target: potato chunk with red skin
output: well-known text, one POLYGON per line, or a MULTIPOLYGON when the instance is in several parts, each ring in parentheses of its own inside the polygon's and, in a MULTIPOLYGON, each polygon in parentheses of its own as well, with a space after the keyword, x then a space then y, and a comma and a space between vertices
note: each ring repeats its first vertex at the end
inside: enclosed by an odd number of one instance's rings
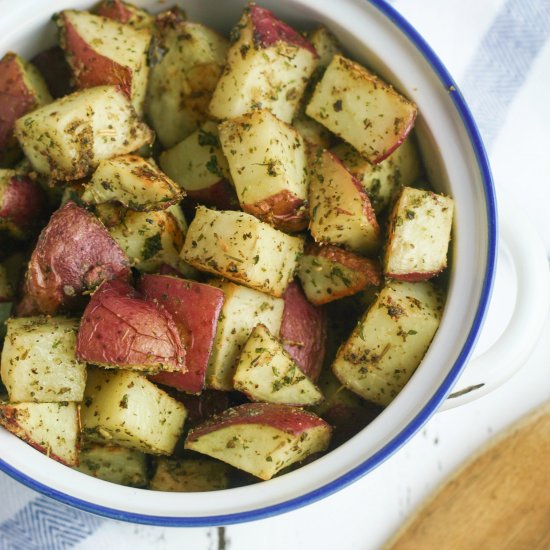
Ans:
POLYGON ((184 391, 195 393, 201 392, 204 387, 207 367, 215 335, 218 320, 224 301, 224 294, 222 290, 208 285, 165 275, 143 275, 138 284, 138 289, 144 295, 145 299, 159 304, 171 314, 178 328, 182 342, 186 348, 186 363, 188 368, 187 372, 179 372, 171 373, 163 372, 151 377, 152 381, 184 391))
POLYGON ((126 256, 98 219, 87 211, 70 201, 53 214, 49 222, 40 235, 36 247, 31 256, 25 282, 25 294, 34 311, 52 315, 60 309, 74 310, 81 306, 83 292, 94 288, 104 280, 120 278, 127 279, 130 275, 129 263, 126 256))
POLYGON ((185 372, 185 349, 176 325, 171 315, 159 305, 146 301, 128 284, 122 281, 105 281, 94 294, 85 310, 81 320, 77 342, 77 358, 82 361, 105 367, 151 372, 157 372, 161 370, 185 372))
POLYGON ((99 15, 121 23, 129 25, 136 29, 149 28, 154 24, 154 18, 147 12, 129 3, 118 0, 102 0, 94 11, 99 15))
POLYGON ((0 230, 5 229, 14 238, 23 239, 28 237, 39 221, 43 210, 44 194, 40 186, 27 176, 18 175, 15 170, 0 169, 0 230))
POLYGON ((13 134, 15 122, 21 116, 41 105, 52 100, 44 82, 36 69, 14 53, 8 52, 0 61, 0 163, 8 163, 17 159, 17 144, 13 134))
POLYGON ((264 403, 249 403, 225 410, 221 415, 209 419, 205 423, 190 431, 184 447, 216 458, 265 480, 270 479, 283 468, 301 460, 314 453, 325 450, 330 443, 331 429, 326 422, 312 413, 287 405, 264 403))
POLYGON ((294 359, 302 372, 315 382, 318 378, 321 371, 325 354, 326 326, 326 315, 322 309, 311 304, 306 298, 299 284, 295 280, 287 288, 283 296, 284 304, 283 317, 280 332, 280 337, 283 342, 285 351, 294 359))

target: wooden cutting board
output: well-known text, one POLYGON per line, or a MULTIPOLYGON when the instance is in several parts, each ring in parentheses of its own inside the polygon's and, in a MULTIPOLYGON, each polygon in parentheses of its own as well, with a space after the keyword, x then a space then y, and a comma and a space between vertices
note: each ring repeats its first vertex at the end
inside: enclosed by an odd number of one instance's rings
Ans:
POLYGON ((385 546, 385 550, 550 550, 550 402, 526 417, 492 441, 477 455, 460 468, 421 508, 385 546))

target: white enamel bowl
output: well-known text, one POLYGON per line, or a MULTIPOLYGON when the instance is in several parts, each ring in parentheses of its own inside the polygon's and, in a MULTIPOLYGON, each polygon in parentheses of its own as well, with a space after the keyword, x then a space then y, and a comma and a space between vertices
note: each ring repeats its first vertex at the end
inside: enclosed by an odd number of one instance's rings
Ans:
MULTIPOLYGON (((489 168, 481 141, 470 114, 454 83, 439 60, 413 28, 382 0, 265 0, 260 3, 294 26, 302 28, 324 23, 333 31, 352 57, 374 69, 417 103, 420 114, 417 127, 430 179, 435 188, 452 196, 456 202, 449 293, 441 326, 420 368, 394 402, 371 424, 353 439, 315 462, 277 479, 245 487, 211 493, 178 494, 155 492, 118 486, 80 474, 49 459, 6 432, 0 429, 0 466, 5 472, 32 488, 63 502, 91 512, 126 521, 172 526, 219 525, 256 519, 288 511, 328 495, 372 470, 405 443, 443 403, 456 382, 472 351, 488 306, 495 271, 497 247, 497 220, 495 196, 489 168)), ((37 0, 1 1, 3 15, 0 24, 0 54, 11 49, 29 58, 54 41, 54 29, 49 20, 53 12, 66 8, 88 8, 92 2, 77 0, 41 1, 37 0)), ((240 0, 187 0, 183 6, 190 17, 225 32, 237 21, 244 3, 240 0)), ((512 350, 516 355, 514 365, 502 367, 509 374, 523 359, 535 340, 523 330, 524 343, 512 350)), ((487 366, 478 367, 477 378, 470 384, 483 391, 490 386, 480 373, 488 376, 487 366)), ((532 274, 530 269, 517 272, 519 294, 524 279, 532 274)), ((525 238, 512 247, 521 256, 525 238)), ((531 254, 520 258, 516 266, 528 261, 531 254)), ((151 9, 159 10, 159 2, 149 2, 151 9)), ((540 279, 534 286, 540 290, 540 279)))

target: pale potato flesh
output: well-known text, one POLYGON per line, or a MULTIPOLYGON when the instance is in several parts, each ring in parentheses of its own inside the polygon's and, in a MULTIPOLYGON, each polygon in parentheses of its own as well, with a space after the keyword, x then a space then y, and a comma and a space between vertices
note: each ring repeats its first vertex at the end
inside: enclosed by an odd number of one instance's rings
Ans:
POLYGON ((218 322, 215 338, 207 370, 206 383, 209 388, 229 391, 233 389, 233 378, 239 353, 253 329, 257 324, 264 324, 274 336, 279 334, 284 308, 284 301, 228 281, 212 281, 208 283, 224 291, 225 301, 218 322))
POLYGON ((422 280, 430 278, 443 270, 447 265, 447 252, 450 240, 452 223, 454 202, 451 198, 428 191, 407 187, 403 190, 390 216, 390 229, 384 259, 384 270, 387 276, 407 280, 422 280))
POLYGON ((277 297, 282 295, 292 278, 297 265, 297 260, 303 249, 303 238, 294 237, 280 231, 246 213, 233 211, 217 211, 202 207, 198 207, 194 218, 189 227, 181 254, 182 258, 197 269, 219 275, 277 297))
POLYGON ((408 381, 420 363, 430 344, 441 319, 443 300, 442 293, 429 282, 410 283, 394 281, 387 284, 381 291, 377 299, 360 321, 345 344, 340 347, 336 358, 332 365, 332 369, 344 386, 366 399, 382 406, 387 406, 395 397, 408 381))
POLYGON ((181 200, 184 194, 176 184, 152 163, 136 155, 124 155, 109 159, 101 160, 89 183, 86 184, 81 199, 88 204, 98 204, 115 201, 130 209, 140 211, 161 210, 172 204, 181 200))
POLYGON ((78 319, 71 319, 63 317, 22 317, 9 319, 7 323, 7 334, 1 358, 1 370, 2 380, 8 391, 11 402, 55 402, 82 401, 86 380, 86 365, 76 359, 76 335, 78 328, 78 319))
POLYGON ((150 481, 149 489, 158 491, 179 492, 199 492, 221 490, 229 487, 229 468, 226 463, 207 459, 196 459, 188 458, 178 459, 158 458, 155 473, 150 481))
POLYGON ((386 83, 360 65, 340 55, 335 55, 316 88, 306 109, 306 113, 353 146, 372 163, 380 162, 402 143, 413 126, 416 115, 416 106, 386 83))
POLYGON ((91 172, 101 160, 120 154, 130 153, 153 140, 153 133, 139 118, 124 93, 114 86, 100 86, 81 90, 57 100, 18 119, 15 126, 15 135, 36 172, 58 179, 70 180, 82 178, 91 172))
POLYGON ((187 413, 185 407, 156 386, 143 375, 130 371, 113 371, 97 368, 90 368, 81 415, 83 435, 87 441, 108 444, 114 444, 151 454, 171 455, 182 432, 187 413))
POLYGON ((270 334, 267 328, 260 324, 255 327, 241 351, 234 376, 234 388, 244 393, 253 401, 304 406, 314 405, 322 401, 323 395, 315 385, 301 370, 284 349, 282 342, 270 334))
POLYGON ((44 454, 68 466, 75 466, 78 461, 79 429, 79 413, 78 406, 75 402, 63 403, 22 403, 12 404, 4 403, 0 404, 0 425, 44 454))
POLYGON ((115 445, 90 444, 80 450, 79 457, 79 463, 76 469, 83 473, 109 482, 132 487, 145 487, 148 482, 148 468, 146 455, 142 452, 115 445))

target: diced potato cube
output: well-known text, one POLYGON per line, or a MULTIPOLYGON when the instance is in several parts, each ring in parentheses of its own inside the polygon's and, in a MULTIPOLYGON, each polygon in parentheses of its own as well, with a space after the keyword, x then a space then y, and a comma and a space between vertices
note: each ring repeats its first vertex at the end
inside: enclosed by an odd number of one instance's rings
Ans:
POLYGON ((245 8, 241 19, 232 32, 233 42, 228 51, 225 69, 215 88, 210 105, 210 114, 218 119, 235 118, 256 108, 268 109, 283 121, 290 123, 295 115, 308 80, 316 66, 317 55, 312 45, 298 33, 280 20, 276 19, 272 13, 261 7, 251 4, 245 8))
POLYGON ((79 464, 76 469, 83 473, 103 480, 122 485, 136 487, 145 487, 148 482, 148 476, 147 471, 148 467, 146 455, 142 452, 119 446, 95 444, 91 444, 80 450, 79 458, 79 464))
POLYGON ((402 186, 409 186, 421 177, 423 170, 419 151, 413 135, 409 135, 405 142, 401 145, 389 156, 378 164, 372 164, 352 147, 346 144, 341 144, 331 150, 339 158, 354 177, 360 181, 367 194, 374 209, 377 214, 387 207, 402 186))
POLYGON ((443 299, 442 294, 438 289, 428 282, 411 283, 394 281, 385 286, 374 303, 360 321, 345 344, 341 346, 332 367, 333 371, 344 386, 366 399, 382 406, 388 405, 396 396, 408 381, 420 363, 439 325, 442 312, 443 299))
POLYGON ((390 217, 389 235, 384 258, 384 271, 387 276, 397 279, 409 281, 417 281, 429 279, 442 271, 447 265, 447 253, 452 225, 454 201, 449 197, 436 194, 430 191, 406 187, 402 191, 394 207, 390 217))
POLYGON ((67 180, 79 179, 90 173, 98 164, 100 160, 135 151, 144 144, 152 142, 154 135, 146 125, 141 122, 126 95, 117 86, 99 86, 78 91, 33 111, 18 119, 15 125, 15 135, 35 170, 54 179, 67 180))
POLYGON ((270 334, 267 328, 260 324, 255 327, 242 349, 237 365, 234 377, 234 388, 244 393, 253 401, 284 404, 300 406, 314 405, 322 400, 323 396, 317 387, 300 369, 284 349, 282 342, 270 334))
POLYGON ((20 403, 16 404, 0 403, 0 425, 38 450, 51 458, 68 466, 75 466, 78 461, 79 415, 78 406, 75 402, 63 403, 20 403))
POLYGON ((397 92, 389 85, 360 65, 340 55, 335 55, 316 88, 306 109, 306 113, 353 146, 372 163, 377 163, 385 158, 404 141, 414 124, 416 116, 416 105, 397 92))
POLYGON ((1 369, 2 381, 8 390, 11 402, 55 402, 82 401, 86 379, 86 365, 76 359, 76 336, 79 324, 77 319, 71 319, 63 317, 23 317, 9 319, 7 323, 8 330, 1 360, 1 369))
POLYGON ((348 251, 332 246, 322 246, 314 245, 306 248, 304 255, 300 258, 298 274, 304 291, 309 301, 314 304, 320 305, 355 294, 370 285, 377 286, 381 284, 381 269, 378 261, 360 256, 348 251))
POLYGON ((291 231, 299 231, 306 228, 308 215, 306 207, 308 190, 307 171, 307 160, 303 139, 293 127, 278 119, 269 111, 261 109, 224 122, 219 127, 221 145, 228 162, 241 206, 243 210, 282 230, 291 231))
POLYGON ((233 378, 239 353, 254 327, 259 324, 264 324, 274 336, 279 334, 284 308, 284 301, 227 281, 210 281, 210 284, 223 290, 225 295, 225 302, 219 317, 216 334, 208 366, 206 382, 208 387, 229 391, 233 389, 233 378))
POLYGON ((309 191, 310 213, 310 231, 316 242, 340 245, 360 254, 367 254, 376 251, 380 244, 380 229, 370 202, 361 184, 344 166, 338 158, 328 151, 310 152, 310 187, 309 191))
POLYGON ((91 204, 98 204, 115 201, 132 210, 142 211, 161 210, 172 204, 179 202, 184 196, 183 191, 166 175, 152 163, 136 155, 126 155, 109 159, 101 160, 89 183, 85 184, 85 189, 82 195, 82 201, 91 204))
POLYGON ((297 265, 297 260, 303 249, 303 238, 294 237, 275 229, 269 225, 246 213, 231 211, 217 211, 198 206, 195 218, 189 227, 181 254, 183 259, 198 269, 219 275, 277 297, 281 296, 292 279, 297 265))
POLYGON ((229 485, 229 468, 227 464, 217 461, 205 459, 194 459, 188 458, 178 459, 158 458, 155 472, 148 489, 159 491, 180 492, 200 492, 227 489, 229 485))
POLYGON ((81 415, 83 433, 87 441, 120 445, 132 449, 152 454, 168 455, 172 453, 181 434, 187 413, 185 407, 140 374, 130 371, 114 371, 97 368, 90 368, 81 415))

